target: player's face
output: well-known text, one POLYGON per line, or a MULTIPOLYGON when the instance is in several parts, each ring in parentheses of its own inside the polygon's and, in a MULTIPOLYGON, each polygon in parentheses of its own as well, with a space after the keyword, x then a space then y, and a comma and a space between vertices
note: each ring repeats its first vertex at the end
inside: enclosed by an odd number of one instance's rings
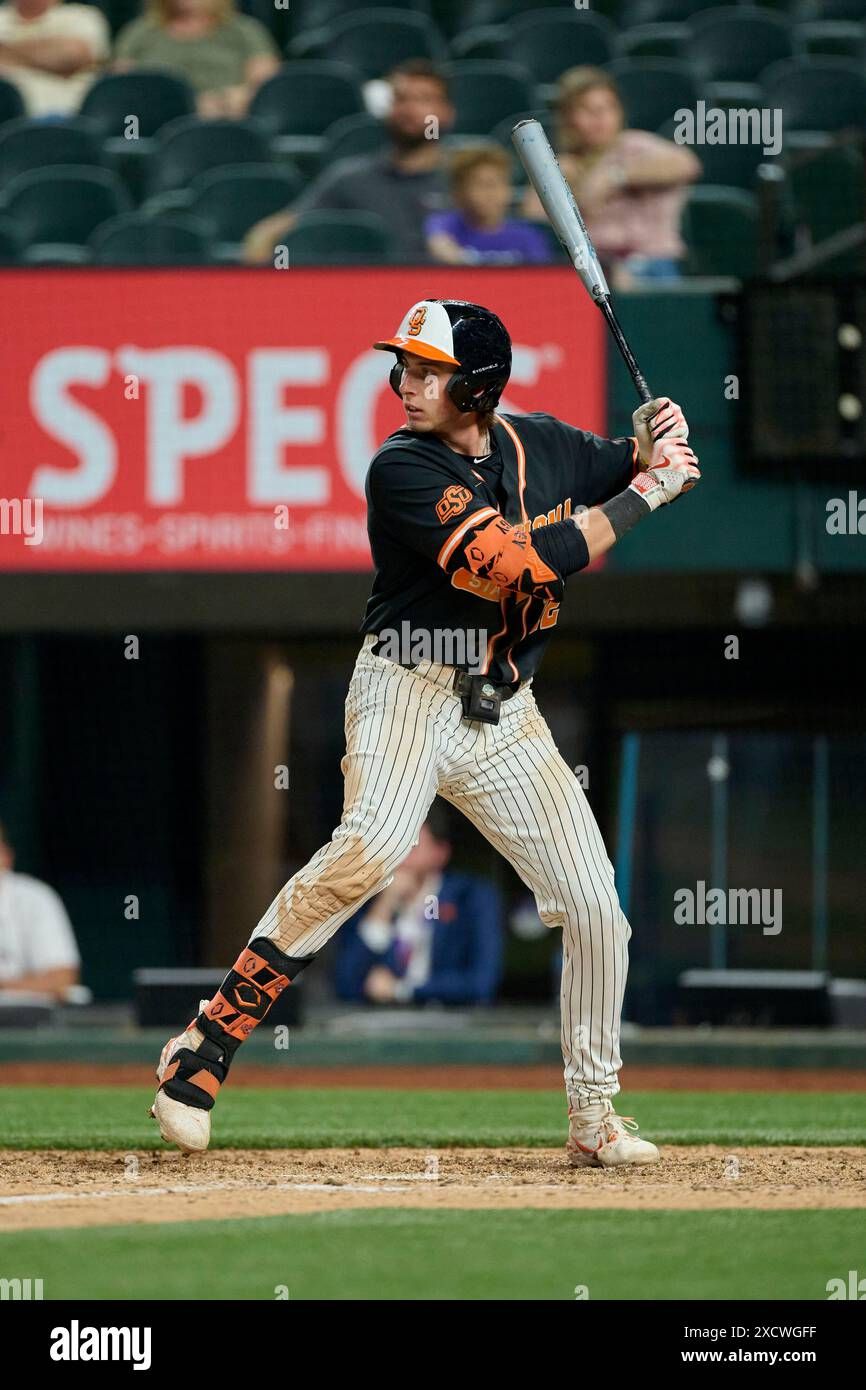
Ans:
POLYGON ((453 366, 428 360, 407 352, 400 355, 403 368, 400 392, 406 414, 408 428, 422 432, 434 432, 453 425, 460 417, 460 413, 448 397, 446 389, 448 380, 455 370, 453 366))

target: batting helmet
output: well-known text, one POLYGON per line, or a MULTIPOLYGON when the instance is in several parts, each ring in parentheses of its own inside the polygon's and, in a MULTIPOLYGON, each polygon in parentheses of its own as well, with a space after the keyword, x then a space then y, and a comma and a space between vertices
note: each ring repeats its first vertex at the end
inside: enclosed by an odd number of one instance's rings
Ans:
MULTIPOLYGON (((494 409, 509 378, 511 370, 511 340, 503 323, 492 311, 469 301, 424 299, 413 305, 404 318, 394 337, 373 344, 374 348, 400 353, 406 351, 433 361, 453 364, 457 369, 447 382, 446 390, 453 403, 462 412, 484 411, 494 409)), ((398 357, 389 377, 392 388, 399 395, 402 367, 398 357)))

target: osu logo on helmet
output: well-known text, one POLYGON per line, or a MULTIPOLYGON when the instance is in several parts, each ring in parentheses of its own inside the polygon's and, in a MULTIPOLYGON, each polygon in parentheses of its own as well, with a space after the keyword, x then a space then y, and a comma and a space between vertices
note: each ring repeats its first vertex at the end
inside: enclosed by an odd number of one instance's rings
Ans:
POLYGON ((427 312, 426 306, 418 306, 414 311, 408 323, 407 332, 408 336, 416 336, 420 333, 426 318, 427 312))
POLYGON ((472 492, 463 485, 449 485, 444 491, 442 496, 436 506, 437 515, 441 523, 445 523, 465 510, 468 502, 472 500, 472 492))

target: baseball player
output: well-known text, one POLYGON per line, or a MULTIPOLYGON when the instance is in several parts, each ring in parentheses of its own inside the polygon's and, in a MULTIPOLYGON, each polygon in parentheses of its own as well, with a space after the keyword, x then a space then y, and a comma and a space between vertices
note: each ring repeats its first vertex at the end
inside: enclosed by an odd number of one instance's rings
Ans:
POLYGON ((375 574, 345 708, 344 814, 331 839, 281 889, 217 992, 182 1034, 165 1044, 156 1073, 160 1083, 152 1111, 164 1138, 189 1152, 207 1148, 212 1106, 238 1048, 289 985, 360 905, 385 887, 414 844, 436 794, 457 807, 506 858, 533 892, 542 922, 562 932, 561 1036, 569 1119, 567 1156, 574 1165, 608 1166, 656 1162, 659 1151, 613 1110, 620 1067, 619 1031, 631 930, 618 901, 611 865, 584 791, 558 750, 534 699, 533 679, 558 620, 566 580, 701 478, 681 408, 663 397, 634 412, 635 437, 606 440, 542 413, 507 415, 496 410, 511 369, 511 340, 498 316, 465 301, 425 299, 412 306, 394 336, 373 345, 395 355, 389 381, 405 408, 406 422, 376 452, 366 477, 368 524, 375 574))

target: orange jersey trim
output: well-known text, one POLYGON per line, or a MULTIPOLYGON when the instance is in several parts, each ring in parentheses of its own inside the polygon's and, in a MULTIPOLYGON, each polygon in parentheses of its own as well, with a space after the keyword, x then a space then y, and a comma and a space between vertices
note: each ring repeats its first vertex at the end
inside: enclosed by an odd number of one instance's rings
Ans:
POLYGON ((495 508, 487 506, 469 514, 465 520, 450 535, 441 548, 437 557, 437 563, 444 569, 466 532, 474 526, 498 516, 498 512, 495 508))

